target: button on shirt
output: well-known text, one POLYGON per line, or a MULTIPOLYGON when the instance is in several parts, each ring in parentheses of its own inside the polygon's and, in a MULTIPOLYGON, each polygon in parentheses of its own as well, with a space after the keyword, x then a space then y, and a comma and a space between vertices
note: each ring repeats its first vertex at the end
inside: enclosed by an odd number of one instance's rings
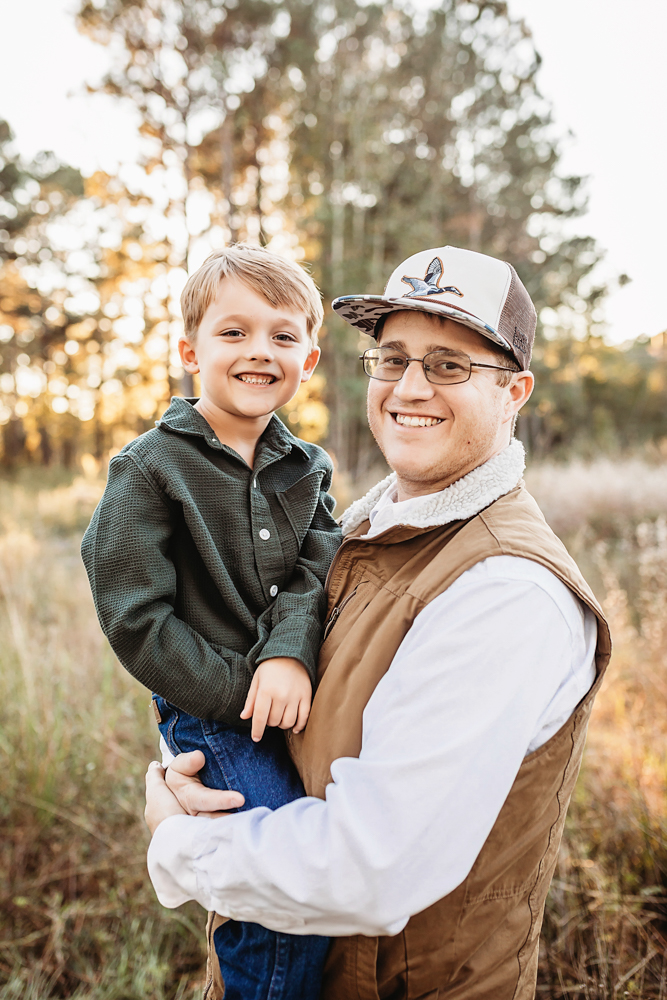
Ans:
MULTIPOLYGON (((161 903, 172 908, 194 898, 205 908, 239 920, 254 921, 272 929, 298 934, 351 935, 396 934, 413 915, 448 894, 465 879, 491 830, 526 754, 543 745, 567 719, 593 684, 597 625, 594 616, 547 568, 525 558, 497 556, 476 564, 419 613, 365 708, 361 755, 334 761, 325 800, 304 797, 277 810, 255 809, 219 820, 182 816, 168 818, 158 827, 149 850, 149 871, 161 903), (521 642, 510 625, 521 607, 521 642)), ((373 510, 371 532, 407 522, 406 507, 394 501, 391 486, 373 510)))

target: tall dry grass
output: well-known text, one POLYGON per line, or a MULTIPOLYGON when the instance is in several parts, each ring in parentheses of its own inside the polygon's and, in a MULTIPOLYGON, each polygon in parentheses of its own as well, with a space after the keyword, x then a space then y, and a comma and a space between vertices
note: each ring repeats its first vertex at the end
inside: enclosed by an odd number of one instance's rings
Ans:
POLYGON ((614 652, 606 682, 594 707, 582 771, 569 815, 559 863, 548 901, 542 943, 538 995, 606 1000, 625 997, 659 1000, 667 999, 667 466, 652 466, 636 460, 615 463, 605 460, 591 464, 545 465, 527 474, 527 482, 554 528, 563 538, 601 598, 612 629, 614 652))
MULTIPOLYGON (((41 480, 0 482, 0 820, 0 998, 74 997, 83 1000, 187 1000, 199 995, 202 960, 201 912, 194 905, 167 912, 156 903, 145 872, 146 833, 141 816, 144 764, 155 754, 156 736, 146 692, 119 667, 99 631, 78 551, 80 537, 102 487, 82 477, 73 483, 41 480)), ((538 996, 612 1000, 625 996, 667 1000, 667 757, 667 468, 632 462, 539 467, 528 476, 529 485, 604 600, 617 644, 608 680, 596 704, 583 770, 571 809, 559 865, 549 899, 543 935, 538 996)))
POLYGON ((197 982, 202 962, 201 920, 196 907, 175 912, 163 910, 156 902, 145 874, 146 831, 142 819, 142 787, 146 761, 156 754, 156 735, 147 693, 118 666, 99 629, 78 549, 80 538, 101 490, 101 484, 80 479, 69 485, 0 483, 0 749, 3 757, 0 772, 0 996, 42 1000, 52 997, 140 1000, 198 996, 197 982))

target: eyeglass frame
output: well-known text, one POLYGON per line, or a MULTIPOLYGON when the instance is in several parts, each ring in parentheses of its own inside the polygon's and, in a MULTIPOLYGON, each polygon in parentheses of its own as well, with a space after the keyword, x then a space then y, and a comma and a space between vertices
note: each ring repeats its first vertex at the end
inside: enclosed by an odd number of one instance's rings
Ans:
MULTIPOLYGON (((503 366, 496 366, 473 361, 465 352, 459 351, 451 352, 445 349, 440 349, 428 352, 421 358, 404 356, 405 364, 398 379, 381 378, 376 375, 370 375, 366 370, 365 359, 371 352, 383 350, 382 346, 368 349, 358 357, 362 362, 364 373, 367 377, 386 382, 400 382, 402 378, 408 369, 409 363, 414 361, 421 363, 425 379, 431 384, 440 385, 449 385, 464 384, 471 379, 473 367, 498 370, 517 374, 521 369, 514 369, 503 366), (467 358, 470 367, 466 378, 455 382, 433 382, 428 375, 428 367, 425 363, 425 359, 433 354, 450 354, 467 358)), ((403 353, 397 350, 397 354, 403 353)))

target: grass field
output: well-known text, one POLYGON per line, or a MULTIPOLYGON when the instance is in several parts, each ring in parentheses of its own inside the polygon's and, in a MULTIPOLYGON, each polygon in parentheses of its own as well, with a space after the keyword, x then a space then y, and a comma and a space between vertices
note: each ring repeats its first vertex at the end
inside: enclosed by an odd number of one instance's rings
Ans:
MULTIPOLYGON (((147 693, 119 667, 99 631, 78 551, 80 538, 102 487, 96 479, 59 480, 57 474, 34 473, 0 483, 0 824, 0 997, 33 1000, 67 997, 89 1000, 179 1000, 199 996, 202 979, 202 913, 194 904, 166 912, 156 902, 144 869, 148 836, 141 816, 144 766, 156 753, 156 733, 147 693)), ((667 467, 630 462, 538 467, 529 477, 529 485, 606 604, 616 644, 608 681, 596 705, 587 750, 548 907, 543 937, 538 997, 667 999, 667 467)))

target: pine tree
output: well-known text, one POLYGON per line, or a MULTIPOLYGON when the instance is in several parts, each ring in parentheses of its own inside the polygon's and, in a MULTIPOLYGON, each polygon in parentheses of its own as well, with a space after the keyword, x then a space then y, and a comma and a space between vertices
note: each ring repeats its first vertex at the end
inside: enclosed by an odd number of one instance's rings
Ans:
MULTIPOLYGON (((122 53, 105 84, 106 90, 134 101, 142 116, 142 130, 152 143, 146 169, 179 169, 183 181, 178 198, 171 199, 165 212, 183 219, 180 236, 171 235, 173 260, 185 261, 197 234, 187 232, 187 202, 202 188, 213 197, 209 220, 218 241, 249 238, 294 251, 297 238, 328 302, 338 293, 380 290, 394 265, 417 249, 451 243, 509 259, 516 266, 539 308, 557 309, 560 327, 591 322, 603 289, 585 288, 587 276, 600 256, 593 239, 564 239, 558 222, 583 210, 585 202, 582 178, 559 176, 559 137, 535 80, 539 61, 525 24, 510 19, 505 2, 482 0, 474 4, 444 0, 430 12, 414 13, 397 3, 362 5, 354 0, 288 0, 278 8, 261 0, 174 2, 108 0, 102 7, 85 2, 78 18, 83 28, 100 42, 122 39, 122 53)), ((331 418, 330 443, 342 467, 357 475, 375 459, 363 416, 364 381, 358 366, 359 336, 328 313, 322 363, 331 418)))
POLYGON ((3 434, 0 461, 9 466, 29 454, 48 464, 53 452, 48 409, 44 406, 48 377, 55 369, 48 360, 49 353, 62 339, 61 312, 57 305, 67 297, 67 253, 54 254, 48 229, 75 204, 83 192, 83 181, 78 171, 61 163, 50 153, 39 153, 31 163, 25 163, 17 153, 9 124, 0 120, 0 425, 3 434))

